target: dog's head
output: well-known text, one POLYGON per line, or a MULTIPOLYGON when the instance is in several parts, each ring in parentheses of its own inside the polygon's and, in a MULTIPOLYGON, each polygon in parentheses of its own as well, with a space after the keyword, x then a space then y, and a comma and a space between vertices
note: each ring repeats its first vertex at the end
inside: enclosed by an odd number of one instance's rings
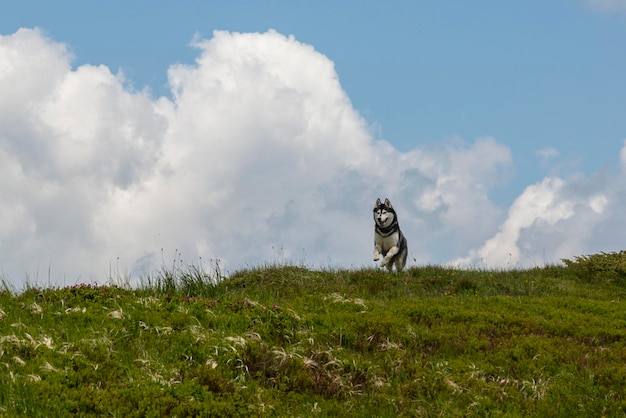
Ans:
POLYGON ((374 219, 377 226, 381 228, 387 228, 391 226, 394 222, 396 218, 395 212, 392 206, 390 201, 386 198, 384 203, 381 202, 380 198, 378 198, 375 206, 373 212, 374 219))

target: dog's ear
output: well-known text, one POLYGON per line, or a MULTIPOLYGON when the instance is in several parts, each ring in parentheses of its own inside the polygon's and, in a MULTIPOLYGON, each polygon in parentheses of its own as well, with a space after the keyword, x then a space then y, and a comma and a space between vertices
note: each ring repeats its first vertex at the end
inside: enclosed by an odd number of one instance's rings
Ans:
POLYGON ((390 202, 388 198, 386 198, 385 201, 385 206, 389 207, 387 208, 392 208, 391 202, 390 202))
POLYGON ((381 201, 379 197, 376 202, 376 207, 379 207, 381 205, 381 201))

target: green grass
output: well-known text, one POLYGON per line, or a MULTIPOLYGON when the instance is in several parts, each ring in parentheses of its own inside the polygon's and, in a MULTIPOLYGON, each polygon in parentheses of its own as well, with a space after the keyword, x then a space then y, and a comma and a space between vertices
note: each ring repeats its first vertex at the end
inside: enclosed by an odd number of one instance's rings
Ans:
POLYGON ((506 271, 459 270, 431 266, 414 268, 397 275, 371 269, 355 271, 335 270, 319 271, 287 266, 245 270, 221 280, 219 269, 209 273, 195 267, 158 272, 136 288, 82 285, 55 289, 30 287, 18 292, 5 285, 0 295, 0 415, 13 417, 98 416, 140 417, 187 416, 618 416, 626 415, 626 287, 617 270, 587 268, 597 259, 579 258, 566 266, 506 271))

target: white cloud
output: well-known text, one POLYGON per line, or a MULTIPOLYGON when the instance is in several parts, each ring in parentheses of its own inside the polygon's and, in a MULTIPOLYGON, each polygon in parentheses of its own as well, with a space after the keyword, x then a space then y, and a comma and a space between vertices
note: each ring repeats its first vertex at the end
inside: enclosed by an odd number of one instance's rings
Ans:
POLYGON ((198 57, 194 65, 173 65, 168 72, 173 97, 153 99, 148 92, 129 90, 122 74, 112 74, 106 66, 84 65, 74 69, 66 47, 35 30, 24 29, 0 38, 0 177, 0 267, 9 279, 19 283, 27 277, 63 283, 104 279, 111 266, 134 272, 170 263, 177 249, 185 263, 220 258, 229 270, 286 259, 311 265, 370 266, 373 229, 370 209, 377 197, 389 197, 399 212, 401 225, 409 238, 410 256, 420 263, 452 260, 467 254, 466 261, 482 259, 497 265, 537 252, 537 236, 554 232, 552 258, 593 245, 599 231, 611 230, 619 213, 616 196, 624 189, 618 180, 602 181, 602 188, 552 177, 527 188, 508 211, 492 203, 488 194, 506 180, 513 163, 510 150, 492 138, 480 138, 471 144, 461 140, 402 153, 385 141, 375 139, 341 87, 332 62, 309 46, 275 32, 242 34, 217 31, 210 40, 197 40, 198 57), (566 227, 573 219, 589 225, 578 235, 569 233, 566 227))
POLYGON ((52 276, 68 275, 72 281, 79 274, 88 279, 91 274, 102 276, 108 265, 99 255, 103 240, 94 224, 99 214, 117 191, 139 184, 150 172, 160 150, 166 120, 155 111, 155 106, 146 94, 125 91, 121 77, 110 73, 106 67, 82 66, 75 70, 71 69, 71 59, 64 46, 44 37, 39 30, 22 29, 12 35, 0 37, 0 88, 4 93, 0 99, 0 160, 0 174, 4 180, 0 186, 2 196, 0 226, 0 268, 11 277, 47 277, 49 268, 52 276))
POLYGON ((592 196, 589 200, 588 205, 592 210, 598 214, 602 214, 607 206, 609 202, 606 196, 602 194, 594 196, 592 196))
POLYGON ((626 139, 622 142, 624 143, 624 147, 621 149, 620 154, 620 160, 622 172, 626 173, 626 139))
MULTIPOLYGON (((506 219, 499 228, 498 232, 479 247, 470 251, 467 256, 456 259, 450 264, 474 266, 479 265, 509 267, 524 267, 541 265, 547 263, 557 263, 563 258, 571 258, 576 255, 593 253, 603 251, 617 251, 623 248, 623 231, 626 224, 622 215, 625 199, 626 179, 623 172, 612 174, 601 173, 587 177, 579 175, 566 179, 555 177, 548 177, 539 183, 527 187, 515 201, 509 210, 506 219)), ((621 152, 622 157, 626 151, 626 142, 621 152)))
POLYGON ((551 159, 555 157, 559 156, 559 152, 555 148, 549 147, 548 148, 544 148, 537 151, 536 154, 544 159, 551 159))
POLYGON ((604 12, 626 12, 626 0, 585 0, 586 4, 593 10, 604 12))
POLYGON ((479 261, 489 266, 499 266, 514 265, 520 261, 521 250, 519 246, 520 235, 523 230, 536 225, 543 228, 549 228, 559 221, 567 219, 573 215, 573 205, 571 201, 561 199, 559 194, 564 185, 563 180, 556 178, 546 178, 540 184, 529 186, 515 201, 509 211, 507 218, 496 235, 489 239, 479 250, 472 252, 470 258, 458 262, 475 263, 479 261))

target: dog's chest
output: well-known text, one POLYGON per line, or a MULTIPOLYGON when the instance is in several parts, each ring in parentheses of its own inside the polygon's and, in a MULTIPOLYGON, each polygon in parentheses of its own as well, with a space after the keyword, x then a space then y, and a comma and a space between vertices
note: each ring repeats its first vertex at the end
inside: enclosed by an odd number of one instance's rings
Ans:
POLYGON ((383 255, 385 254, 393 247, 398 245, 399 239, 399 233, 400 232, 396 231, 391 234, 387 236, 383 236, 377 233, 375 235, 375 244, 381 247, 383 255))

